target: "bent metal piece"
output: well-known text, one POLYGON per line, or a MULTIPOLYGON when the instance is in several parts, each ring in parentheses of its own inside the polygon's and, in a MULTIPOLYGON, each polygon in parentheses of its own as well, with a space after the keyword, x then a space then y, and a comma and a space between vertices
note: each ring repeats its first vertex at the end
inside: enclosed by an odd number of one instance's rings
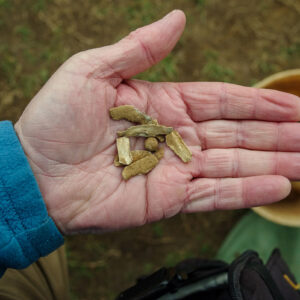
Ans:
POLYGON ((188 162, 191 160, 192 154, 182 139, 180 135, 177 131, 173 130, 171 133, 166 136, 166 142, 169 147, 173 150, 175 154, 179 156, 183 162, 187 163, 188 162))
POLYGON ((127 166, 123 169, 122 175, 125 180, 127 180, 134 176, 141 174, 146 174, 152 170, 158 163, 159 161, 156 157, 155 155, 151 154, 127 166))
POLYGON ((160 125, 145 124, 143 125, 132 126, 127 129, 128 130, 122 131, 118 131, 118 136, 121 137, 125 136, 128 137, 135 137, 133 136, 140 137, 154 137, 158 135, 165 135, 171 133, 173 129, 172 127, 168 127, 160 125))
POLYGON ((145 124, 152 121, 151 117, 141 112, 133 106, 131 105, 123 105, 121 106, 115 107, 110 109, 110 115, 112 119, 117 120, 125 119, 131 122, 143 124, 145 124))
MULTIPOLYGON (((131 152, 132 158, 132 162, 134 162, 151 154, 151 152, 144 150, 132 150, 131 152)), ((119 162, 119 159, 118 154, 117 154, 114 159, 114 165, 118 167, 123 166, 125 166, 119 162)))
POLYGON ((192 154, 184 142, 179 133, 172 128, 161 125, 156 120, 141 112, 131 105, 124 105, 110 109, 110 115, 112 119, 117 120, 125 119, 132 122, 138 123, 141 125, 131 126, 126 130, 117 132, 117 145, 118 153, 114 159, 114 165, 118 167, 123 166, 122 176, 125 181, 136 175, 149 173, 158 163, 164 157, 164 147, 159 147, 159 142, 161 143, 166 141, 167 144, 174 153, 180 157, 182 161, 186 163, 191 160, 192 154), (129 137, 145 137, 144 146, 146 150, 136 150, 130 151, 130 142, 129 137))
POLYGON ((128 165, 132 163, 132 157, 130 149, 130 142, 129 138, 125 137, 120 137, 122 138, 117 138, 117 146, 119 161, 121 164, 128 165))

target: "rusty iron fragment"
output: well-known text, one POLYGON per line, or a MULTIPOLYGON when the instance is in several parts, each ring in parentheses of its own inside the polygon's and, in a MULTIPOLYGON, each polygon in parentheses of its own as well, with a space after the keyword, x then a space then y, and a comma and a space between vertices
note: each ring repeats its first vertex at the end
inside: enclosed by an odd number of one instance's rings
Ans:
POLYGON ((143 125, 132 126, 127 129, 128 130, 122 131, 118 131, 118 136, 121 137, 125 136, 128 137, 136 136, 139 137, 154 137, 158 135, 165 135, 171 133, 173 129, 172 127, 168 127, 160 125, 151 125, 145 124, 143 125))
POLYGON ((122 172, 122 176, 124 180, 127 180, 134 176, 142 174, 146 174, 152 170, 158 163, 158 160, 155 155, 151 154, 141 159, 134 162, 128 166, 125 167, 122 172))
POLYGON ((148 124, 151 125, 149 124, 154 125, 159 125, 158 121, 155 119, 153 119, 150 121, 146 123, 148 124))
POLYGON ((159 135, 155 137, 159 140, 158 141, 162 143, 165 142, 165 136, 163 135, 159 135))
MULTIPOLYGON (((132 158, 132 162, 134 162, 142 158, 151 154, 151 152, 144 150, 132 150, 131 152, 132 158)), ((114 160, 114 165, 118 167, 123 166, 125 166, 119 162, 119 159, 118 154, 116 154, 114 160)))
POLYGON ((116 107, 110 109, 110 115, 112 119, 117 120, 125 119, 131 122, 143 124, 154 121, 151 117, 141 112, 133 106, 131 105, 124 105, 116 107))
POLYGON ((132 152, 133 162, 134 162, 147 156, 151 154, 151 152, 144 150, 132 150, 134 151, 130 151, 132 152))
POLYGON ((119 161, 119 157, 117 153, 114 158, 114 164, 116 167, 120 167, 123 166, 119 161))
POLYGON ((186 163, 190 161, 192 156, 192 154, 182 139, 179 133, 175 130, 173 130, 170 134, 166 135, 166 142, 169 147, 174 151, 174 153, 180 157, 182 161, 186 163))
POLYGON ((154 154, 158 160, 161 160, 163 158, 164 154, 164 147, 162 147, 158 149, 154 154))
POLYGON ((129 138, 125 137, 120 137, 122 138, 117 138, 117 146, 119 161, 121 164, 128 165, 132 163, 132 157, 130 149, 130 142, 129 138))
POLYGON ((182 139, 179 133, 171 127, 167 127, 159 124, 158 121, 143 113, 131 105, 124 105, 110 109, 110 115, 112 119, 117 120, 125 119, 132 122, 140 124, 138 125, 129 127, 127 130, 117 132, 117 145, 118 153, 114 159, 114 166, 123 166, 122 176, 124 180, 127 180, 134 176, 149 173, 158 163, 164 157, 164 147, 159 147, 159 142, 162 143, 166 141, 167 145, 180 157, 182 161, 186 163, 191 160, 192 154, 182 139), (136 150, 130 151, 130 142, 129 137, 145 137, 144 146, 146 150, 136 150))
POLYGON ((158 141, 157 139, 153 137, 148 137, 150 138, 145 139, 144 145, 146 150, 153 152, 158 150, 158 141))

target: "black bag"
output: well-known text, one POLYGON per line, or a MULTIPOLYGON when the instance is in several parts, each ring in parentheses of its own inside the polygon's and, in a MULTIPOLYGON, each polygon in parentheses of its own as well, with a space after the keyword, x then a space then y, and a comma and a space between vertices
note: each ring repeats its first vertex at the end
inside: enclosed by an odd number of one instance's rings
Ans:
POLYGON ((148 300, 152 299, 165 300, 187 299, 218 300, 300 300, 300 293, 294 277, 286 264, 283 260, 278 249, 275 249, 271 255, 266 265, 260 260, 258 254, 253 251, 247 251, 239 257, 230 265, 221 261, 214 261, 199 259, 189 259, 182 262, 173 268, 162 268, 149 276, 138 279, 137 284, 120 294, 116 300, 148 300))

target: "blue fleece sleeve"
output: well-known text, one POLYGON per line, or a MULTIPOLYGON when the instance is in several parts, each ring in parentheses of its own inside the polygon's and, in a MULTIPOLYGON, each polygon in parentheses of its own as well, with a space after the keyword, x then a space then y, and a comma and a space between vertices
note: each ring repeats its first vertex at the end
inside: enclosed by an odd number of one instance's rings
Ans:
POLYGON ((63 244, 63 238, 52 219, 48 215, 45 204, 34 176, 13 126, 11 122, 4 121, 0 123, 0 275, 1 277, 7 268, 13 268, 20 269, 28 266, 42 256, 47 255, 63 244))

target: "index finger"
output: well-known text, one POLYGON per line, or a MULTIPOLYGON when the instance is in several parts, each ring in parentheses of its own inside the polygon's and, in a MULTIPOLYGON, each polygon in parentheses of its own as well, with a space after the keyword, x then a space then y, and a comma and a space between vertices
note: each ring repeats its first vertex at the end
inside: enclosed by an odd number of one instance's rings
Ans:
POLYGON ((222 83, 216 83, 202 82, 200 83, 177 83, 174 87, 178 91, 180 99, 185 103, 187 112, 194 121, 200 121, 216 119, 243 119, 254 120, 277 121, 300 121, 300 99, 298 96, 274 90, 251 88, 232 84, 222 83))

